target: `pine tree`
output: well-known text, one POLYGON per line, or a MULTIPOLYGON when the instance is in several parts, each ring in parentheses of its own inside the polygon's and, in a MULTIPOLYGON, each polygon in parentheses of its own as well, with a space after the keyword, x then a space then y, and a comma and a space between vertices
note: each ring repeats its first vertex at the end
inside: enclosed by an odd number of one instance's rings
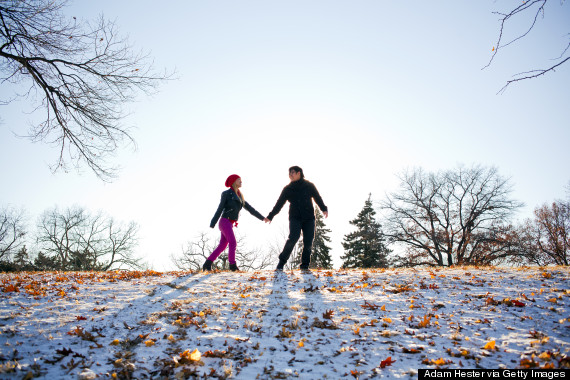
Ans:
POLYGON ((344 236, 343 245, 346 254, 340 258, 343 260, 342 268, 371 268, 388 267, 388 261, 387 255, 391 252, 384 244, 385 239, 381 229, 381 225, 375 220, 375 211, 372 204, 371 195, 370 193, 363 208, 356 218, 349 223, 356 226, 357 230, 344 236))
POLYGON ((28 248, 24 245, 15 255, 14 259, 14 263, 19 269, 20 270, 25 270, 25 268, 29 266, 29 255, 27 249, 28 248))
POLYGON ((332 269, 332 259, 330 253, 331 248, 326 244, 332 242, 328 234, 332 231, 326 227, 322 213, 316 208, 315 232, 315 236, 312 247, 310 268, 315 268, 332 269))

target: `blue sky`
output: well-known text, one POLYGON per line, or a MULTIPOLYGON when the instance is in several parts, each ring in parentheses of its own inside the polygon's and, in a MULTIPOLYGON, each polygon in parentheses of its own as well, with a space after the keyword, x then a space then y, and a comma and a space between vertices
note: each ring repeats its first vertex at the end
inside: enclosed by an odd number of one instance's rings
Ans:
MULTIPOLYGON (((49 207, 80 205, 93 212, 102 210, 120 221, 136 221, 141 226, 138 253, 158 270, 170 269, 169 254, 179 254, 183 245, 204 230, 215 241, 219 232, 208 227, 228 175, 236 172, 243 177, 243 192, 250 203, 263 214, 268 214, 287 180, 287 168, 295 164, 304 168, 307 178, 316 184, 331 212, 325 223, 332 231, 332 252, 337 268, 340 264, 342 236, 352 231, 349 221, 359 213, 369 192, 377 202, 397 186, 396 174, 406 168, 419 166, 434 171, 474 164, 497 166, 501 175, 511 178, 514 198, 527 204, 515 219, 529 217, 536 206, 565 196, 565 186, 569 183, 570 139, 567 98, 570 85, 570 64, 541 78, 512 85, 501 95, 496 94, 508 79, 516 73, 549 65, 568 44, 569 4, 551 1, 530 36, 501 51, 491 66, 483 70, 489 59, 498 34, 498 16, 491 13, 514 7, 518 2, 473 1, 413 2, 373 1, 256 1, 180 2, 161 8, 151 1, 132 3, 104 0, 96 2, 73 2, 68 10, 70 15, 91 20, 101 13, 113 20, 136 47, 151 52, 157 68, 176 69, 177 78, 164 84, 154 97, 141 96, 127 107, 131 113, 124 123, 132 127, 138 150, 123 148, 113 161, 122 167, 118 180, 104 184, 86 169, 52 174, 48 166, 56 161, 58 149, 14 137, 27 132, 30 106, 22 100, 0 108, 0 169, 5 179, 0 189, 1 204, 27 209, 31 233, 38 215, 49 207)), ((243 211, 238 229, 249 245, 266 251, 271 244, 282 248, 287 230, 286 208, 267 226, 243 211)), ((516 20, 505 33, 513 36, 528 26, 528 20, 516 20)), ((11 89, 3 85, 0 91, 3 99, 11 89)))

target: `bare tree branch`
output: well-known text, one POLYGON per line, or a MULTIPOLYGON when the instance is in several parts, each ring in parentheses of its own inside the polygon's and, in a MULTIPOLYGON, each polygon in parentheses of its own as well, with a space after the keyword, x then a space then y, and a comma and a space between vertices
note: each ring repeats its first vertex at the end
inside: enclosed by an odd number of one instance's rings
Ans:
POLYGON ((570 60, 570 57, 566 57, 565 59, 557 64, 545 69, 538 70, 534 70, 517 74, 522 76, 508 81, 505 84, 496 94, 503 93, 506 89, 511 83, 523 80, 536 78, 541 76, 551 71, 555 71, 555 69, 570 60))
MULTIPOLYGON (((492 12, 500 16, 500 24, 497 42, 493 48, 493 52, 489 61, 482 69, 484 69, 490 66, 501 49, 511 45, 527 36, 535 27, 540 16, 544 19, 545 12, 545 8, 549 0, 531 0, 523 2, 507 13, 499 12, 492 12), (512 24, 517 16, 523 16, 531 13, 531 22, 527 29, 512 39, 503 44, 504 34, 507 26, 512 24)), ((554 59, 555 63, 543 69, 537 69, 519 73, 514 75, 515 78, 507 81, 505 85, 496 94, 504 93, 507 87, 511 84, 519 81, 536 78, 553 71, 570 60, 570 57, 564 57, 568 53, 570 46, 568 42, 559 57, 554 59)), ((560 3, 562 6, 565 0, 561 0, 560 3)))
POLYGON ((501 16, 500 23, 499 35, 491 57, 488 63, 482 69, 489 67, 500 49, 510 45, 526 36, 534 27, 538 18, 541 13, 544 15, 544 7, 548 0, 532 0, 530 1, 526 1, 519 5, 508 13, 494 12, 493 13, 501 16), (507 43, 502 44, 503 36, 507 22, 512 18, 529 10, 538 3, 538 7, 535 13, 532 23, 526 31, 507 43))
POLYGON ((131 101, 138 91, 149 94, 163 80, 170 76, 155 74, 148 56, 140 53, 135 54, 131 45, 117 34, 116 24, 101 17, 93 24, 66 17, 62 10, 67 3, 63 0, 3 0, 0 5, 0 83, 27 84, 28 89, 23 96, 38 104, 36 110, 44 109, 45 119, 32 128, 28 137, 35 141, 46 141, 59 146, 59 160, 54 170, 67 167, 68 161, 73 161, 77 167, 83 160, 102 180, 111 180, 116 174, 116 168, 109 165, 108 160, 124 142, 135 143, 129 131, 121 123, 126 114, 123 108, 124 103, 131 101))

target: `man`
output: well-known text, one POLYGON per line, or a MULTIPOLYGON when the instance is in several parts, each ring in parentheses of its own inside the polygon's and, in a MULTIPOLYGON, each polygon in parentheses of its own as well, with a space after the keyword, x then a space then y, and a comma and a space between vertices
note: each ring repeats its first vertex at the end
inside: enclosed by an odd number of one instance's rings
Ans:
POLYGON ((300 269, 305 270, 309 270, 310 259, 315 231, 315 217, 312 199, 316 202, 325 217, 328 217, 328 210, 314 184, 304 179, 303 170, 298 166, 294 166, 289 169, 290 184, 284 187, 281 194, 274 207, 265 220, 269 223, 280 211, 287 200, 290 204, 289 213, 289 235, 282 252, 279 256, 279 263, 276 270, 283 270, 284 266, 289 258, 295 245, 299 239, 301 231, 303 232, 303 242, 302 261, 300 269))

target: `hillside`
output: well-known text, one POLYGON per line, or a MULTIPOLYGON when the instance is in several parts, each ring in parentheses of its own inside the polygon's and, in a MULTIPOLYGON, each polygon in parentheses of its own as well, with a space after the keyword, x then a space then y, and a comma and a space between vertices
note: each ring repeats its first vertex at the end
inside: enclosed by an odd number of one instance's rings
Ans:
POLYGON ((192 378, 206 374, 211 378, 265 379, 296 378, 307 379, 328 378, 415 377, 418 368, 570 368, 570 270, 566 268, 468 268, 452 269, 344 270, 286 271, 191 273, 171 272, 39 273, 0 274, 0 378, 161 378, 192 378))

